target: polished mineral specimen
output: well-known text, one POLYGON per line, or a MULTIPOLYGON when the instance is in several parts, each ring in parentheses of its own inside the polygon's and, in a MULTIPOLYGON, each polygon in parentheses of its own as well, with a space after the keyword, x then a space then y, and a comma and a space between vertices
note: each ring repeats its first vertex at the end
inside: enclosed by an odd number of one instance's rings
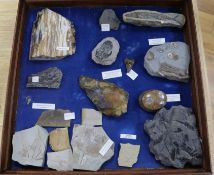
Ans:
POLYGON ((115 10, 109 9, 105 9, 102 14, 99 20, 99 24, 101 25, 102 24, 108 24, 110 25, 110 29, 117 30, 118 30, 119 27, 121 22, 116 15, 114 11, 115 10))
POLYGON ((102 125, 102 113, 93 109, 83 108, 82 111, 82 125, 93 126, 97 126, 102 125))
POLYGON ((126 58, 124 61, 126 67, 127 73, 130 72, 134 64, 135 64, 135 60, 134 59, 130 59, 126 58))
POLYGON ((101 81, 84 76, 80 76, 80 87, 85 91, 87 95, 90 99, 96 106, 98 110, 102 112, 104 114, 109 116, 113 116, 117 117, 122 115, 122 114, 127 112, 127 108, 129 95, 128 92, 127 92, 113 84, 106 81, 101 81))
POLYGON ((39 119, 36 124, 41 126, 48 127, 70 127, 70 120, 64 120, 64 114, 67 113, 72 113, 68 110, 56 109, 58 110, 51 110, 43 112, 39 118, 39 119))
POLYGON ((109 139, 108 135, 105 132, 102 127, 92 127, 81 125, 74 125, 72 138, 71 143, 73 150, 73 159, 74 157, 73 168, 75 169, 84 170, 95 171, 99 170, 103 163, 110 159, 113 156, 114 152, 114 144, 113 144, 103 157, 99 152, 103 146, 109 139))
POLYGON ((167 97, 165 93, 159 90, 150 90, 143 92, 139 97, 139 104, 144 110, 149 111, 154 111, 158 110, 162 108, 166 105, 167 101, 167 97))
POLYGON ((149 120, 145 122, 144 127, 145 131, 147 132, 150 137, 150 145, 149 143, 150 150, 155 156, 156 159, 161 161, 162 164, 166 166, 172 166, 178 168, 183 168, 187 164, 197 165, 201 165, 202 161, 202 152, 201 143, 196 126, 196 121, 195 116, 190 108, 188 108, 181 106, 174 106, 170 108, 172 109, 167 110, 164 108, 157 112, 153 120, 149 120))
POLYGON ((58 171, 73 171, 73 156, 72 151, 71 149, 67 149, 67 150, 55 152, 48 152, 47 155, 47 166, 52 169, 56 169, 58 171))
POLYGON ((136 163, 138 159, 138 155, 140 150, 140 145, 134 145, 127 143, 129 144, 120 144, 120 148, 118 161, 118 165, 124 167, 131 167, 136 163))
POLYGON ((116 61, 118 53, 119 53, 120 46, 118 41, 115 38, 111 37, 106 37, 108 38, 104 38, 101 42, 100 41, 97 45, 93 50, 92 53, 92 59, 95 63, 103 65, 110 65, 114 63, 116 61))
POLYGON ((38 13, 36 21, 34 23, 32 31, 30 50, 30 54, 29 56, 30 60, 56 60, 61 59, 68 55, 72 55, 74 54, 76 49, 75 42, 75 31, 73 23, 68 20, 64 17, 46 8, 47 9, 45 9, 38 13))
POLYGON ((29 76, 28 77, 27 87, 32 88, 59 88, 60 86, 63 74, 62 74, 61 70, 56 67, 52 67, 40 72, 39 72, 35 74, 32 74, 29 76))
POLYGON ((49 133, 49 143, 53 151, 62 151, 70 148, 69 138, 68 129, 66 128, 58 128, 54 130, 49 133))
POLYGON ((144 10, 135 10, 133 11, 124 13, 123 16, 124 23, 125 22, 138 26, 143 26, 160 27, 175 27, 182 28, 184 25, 186 20, 184 15, 176 13, 161 13, 156 11, 144 10))
POLYGON ((160 77, 164 77, 170 80, 174 80, 183 82, 187 82, 189 79, 189 74, 190 54, 189 47, 186 43, 182 42, 173 42, 169 43, 166 43, 162 45, 156 46, 153 47, 148 50, 144 59, 144 66, 147 71, 150 75, 160 77))
POLYGON ((13 143, 13 149, 12 160, 16 161, 21 164, 24 165, 29 165, 39 167, 43 167, 45 159, 46 147, 47 149, 48 132, 43 128, 37 125, 31 128, 16 132, 13 136, 12 145, 13 143))

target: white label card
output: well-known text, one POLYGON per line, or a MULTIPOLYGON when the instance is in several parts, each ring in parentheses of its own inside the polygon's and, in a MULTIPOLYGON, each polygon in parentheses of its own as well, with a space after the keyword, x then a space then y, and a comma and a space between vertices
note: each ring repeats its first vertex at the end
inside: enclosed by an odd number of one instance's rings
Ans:
POLYGON ((69 49, 69 47, 57 47, 56 50, 61 51, 68 51, 69 49))
POLYGON ((104 72, 102 72, 102 77, 105 81, 105 79, 109 79, 113 78, 122 77, 122 73, 121 69, 117 69, 117 70, 108 71, 104 72))
POLYGON ((35 82, 39 82, 39 76, 32 76, 32 82, 37 83, 35 82))
POLYGON ((181 101, 181 99, 180 94, 166 94, 167 98, 167 102, 177 102, 181 101))
POLYGON ((68 120, 75 119, 75 113, 73 112, 71 113, 64 113, 64 120, 68 120))
POLYGON ((129 139, 131 139, 136 140, 137 138, 137 136, 136 135, 128 134, 120 134, 120 138, 129 139))
POLYGON ((149 39, 148 41, 150 46, 151 45, 160 45, 165 43, 165 38, 157 38, 153 39, 149 39))
POLYGON ((110 31, 110 24, 101 24, 101 31, 106 32, 106 31, 110 31))
POLYGON ((110 139, 109 139, 100 150, 99 152, 102 156, 106 156, 105 155, 111 147, 112 146, 114 142, 110 139))
POLYGON ((133 80, 135 80, 138 76, 138 75, 135 71, 131 70, 129 70, 131 71, 126 74, 128 76, 133 80))
POLYGON ((55 104, 43 103, 32 103, 32 108, 35 109, 40 109, 51 110, 55 110, 55 104))

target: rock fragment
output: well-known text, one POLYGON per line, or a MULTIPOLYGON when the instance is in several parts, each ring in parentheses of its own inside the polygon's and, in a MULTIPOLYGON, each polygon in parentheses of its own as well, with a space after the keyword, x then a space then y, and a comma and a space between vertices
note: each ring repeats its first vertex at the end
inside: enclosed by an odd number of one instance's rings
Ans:
POLYGON ((111 37, 106 37, 108 38, 104 38, 101 42, 100 41, 97 45, 93 50, 92 53, 92 59, 95 63, 103 65, 110 65, 114 63, 116 61, 118 53, 119 53, 120 46, 118 41, 115 38, 111 37))
POLYGON ((130 59, 126 58, 124 62, 126 67, 127 73, 131 71, 132 68, 135 63, 135 60, 134 59, 130 59))
POLYGON ((88 77, 84 76, 80 76, 80 86, 86 93, 89 98, 95 105, 99 111, 106 115, 118 117, 127 112, 128 100, 129 96, 128 92, 125 91, 114 84, 106 81, 101 81, 88 77))
POLYGON ((45 159, 46 147, 47 149, 48 132, 43 128, 37 125, 31 128, 16 132, 13 136, 12 145, 13 143, 13 149, 12 160, 16 161, 21 164, 23 165, 27 165, 39 167, 43 167, 45 159))
POLYGON ((102 14, 99 20, 99 24, 101 25, 104 24, 108 24, 110 25, 110 29, 117 30, 118 30, 119 27, 121 22, 116 15, 114 10, 110 9, 105 9, 102 14))
POLYGON ((47 166, 52 169, 56 169, 58 171, 73 171, 73 156, 72 151, 71 149, 67 149, 67 150, 55 152, 48 152, 47 155, 47 166))
POLYGON ((138 159, 138 155, 140 150, 140 145, 124 144, 120 144, 121 148, 120 149, 118 161, 119 166, 126 167, 131 167, 136 163, 138 159))
POLYGON ((38 13, 36 21, 34 23, 32 31, 30 50, 30 54, 29 56, 30 60, 56 60, 61 59, 68 55, 72 55, 74 54, 76 50, 75 41, 75 31, 73 23, 68 20, 64 17, 46 8, 47 9, 45 9, 38 13))
POLYGON ((97 126, 102 125, 102 113, 93 109, 83 108, 82 111, 82 125, 93 126, 97 126))
POLYGON ((69 138, 68 129, 66 128, 58 128, 54 130, 49 133, 49 143, 53 151, 62 151, 70 148, 69 138))
POLYGON ((70 120, 64 120, 64 114, 66 113, 70 113, 70 111, 68 110, 56 109, 58 110, 51 110, 43 112, 40 117, 36 124, 41 126, 48 127, 70 127, 70 120))
POLYGON ((144 59, 144 66, 147 71, 151 76, 164 77, 170 80, 174 80, 183 82, 187 82, 189 79, 189 74, 190 54, 189 47, 186 43, 182 42, 172 42, 170 43, 166 43, 162 45, 156 46, 155 46, 149 49, 144 59))
POLYGON ((60 86, 63 74, 62 74, 61 70, 56 67, 52 67, 40 72, 39 72, 35 74, 30 75, 28 78, 27 87, 30 88, 59 88, 60 86))
POLYGON ((196 121, 195 116, 190 108, 188 108, 181 106, 174 106, 167 110, 164 108, 157 112, 153 120, 149 120, 145 122, 144 127, 145 131, 150 137, 150 142, 149 146, 150 150, 155 156, 156 159, 160 161, 163 165, 168 166, 172 166, 178 168, 184 168, 185 164, 198 165, 202 165, 202 152, 201 143, 196 126, 196 121))
POLYGON ((141 26, 160 27, 175 27, 182 28, 184 25, 186 20, 184 15, 176 13, 161 13, 156 11, 144 10, 136 10, 128 12, 127 12, 123 14, 123 21, 137 26, 141 26))
POLYGON ((92 127, 81 125, 74 125, 72 138, 71 143, 73 150, 73 154, 74 162, 73 167, 74 169, 83 170, 96 171, 100 169, 103 163, 110 159, 113 156, 114 152, 114 144, 113 144, 103 157, 99 152, 100 150, 103 146, 109 139, 108 135, 105 132, 102 127, 92 127))

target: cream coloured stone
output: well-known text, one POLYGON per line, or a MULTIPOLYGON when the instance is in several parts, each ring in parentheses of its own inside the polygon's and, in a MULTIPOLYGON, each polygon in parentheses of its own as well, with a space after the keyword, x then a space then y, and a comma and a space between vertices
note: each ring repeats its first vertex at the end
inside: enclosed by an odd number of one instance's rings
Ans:
POLYGON ((91 109, 83 108, 82 111, 82 125, 93 126, 103 125, 102 124, 102 113, 93 109, 91 109))

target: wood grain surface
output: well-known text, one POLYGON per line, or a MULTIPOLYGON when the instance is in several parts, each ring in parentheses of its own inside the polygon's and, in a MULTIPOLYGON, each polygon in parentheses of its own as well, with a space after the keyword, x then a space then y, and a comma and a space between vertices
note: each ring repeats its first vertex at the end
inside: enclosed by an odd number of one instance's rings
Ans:
MULTIPOLYGON (((2 122, 4 110, 7 82, 11 51, 12 47, 13 37, 16 18, 16 14, 18 5, 18 0, 0 0, 0 137, 1 139, 2 122)), ((210 108, 214 109, 214 87, 214 72, 214 0, 197 0, 198 10, 197 12, 199 17, 200 25, 202 33, 202 38, 200 39, 203 44, 205 52, 206 62, 207 68, 208 78, 210 93, 210 97, 212 107, 210 108)), ((208 125, 212 128, 214 128, 213 120, 210 120, 208 125)), ((210 136, 210 139, 212 139, 212 143, 214 143, 214 138, 210 136)), ((214 161, 214 151, 211 156, 214 161)), ((214 115, 211 116, 214 120, 214 115)), ((214 163, 212 166, 214 167, 214 163)))

